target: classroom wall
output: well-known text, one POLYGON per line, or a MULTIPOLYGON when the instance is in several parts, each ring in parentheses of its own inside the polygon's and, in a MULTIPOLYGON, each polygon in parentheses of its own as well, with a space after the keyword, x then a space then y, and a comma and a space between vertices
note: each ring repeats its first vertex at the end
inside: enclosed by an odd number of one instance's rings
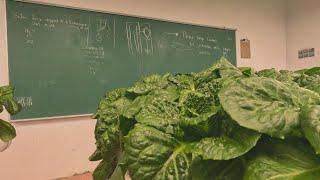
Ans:
POLYGON ((287 16, 288 17, 287 22, 287 68, 293 70, 315 66, 320 66, 320 57, 319 59, 320 51, 320 38, 319 34, 320 30, 320 21, 319 23, 320 15, 320 0, 290 0, 290 3, 288 3, 287 16), (298 59, 298 49, 310 48, 314 47, 316 51, 316 56, 314 57, 302 59, 298 59))
MULTIPOLYGON (((135 15, 202 24, 234 28, 238 29, 237 34, 237 54, 239 66, 252 66, 258 69, 273 67, 280 68, 285 68, 286 64, 286 7, 285 0, 270 0, 266 1, 248 0, 165 0, 158 1, 142 0, 119 0, 115 1, 107 0, 36 0, 41 2, 106 11, 117 12, 135 15), (239 53, 239 40, 242 38, 247 38, 251 40, 252 59, 241 59, 239 53)), ((26 122, 14 123, 18 136, 7 151, 0 153, 0 179, 17 180, 44 180, 67 176, 93 169, 96 164, 88 161, 87 157, 95 150, 93 133, 95 121, 88 118, 79 118, 65 119, 61 119, 32 122, 26 122)), ((0 0, 0 85, 8 84, 7 50, 6 41, 5 3, 4 0, 0 0)))

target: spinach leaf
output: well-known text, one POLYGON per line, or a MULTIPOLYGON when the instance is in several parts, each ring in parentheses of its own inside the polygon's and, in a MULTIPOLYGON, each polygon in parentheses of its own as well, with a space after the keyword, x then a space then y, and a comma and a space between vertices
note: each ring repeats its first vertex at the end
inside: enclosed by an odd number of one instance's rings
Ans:
POLYGON ((318 94, 295 86, 291 87, 287 84, 284 84, 276 80, 267 78, 252 77, 238 80, 227 86, 222 89, 219 94, 220 101, 223 108, 232 118, 234 120, 242 126, 275 137, 282 138, 282 139, 289 135, 295 135, 300 134, 300 123, 299 116, 301 107, 307 104, 318 104, 320 98, 318 94))
POLYGON ((5 121, 0 119, 0 140, 5 141, 3 142, 7 142, 11 140, 16 137, 16 131, 14 127, 9 123, 5 121))
POLYGON ((288 140, 282 141, 273 139, 261 145, 255 155, 253 156, 246 169, 244 177, 244 180, 264 180, 268 179, 283 180, 300 180, 309 179, 319 179, 320 175, 320 158, 314 154, 313 150, 306 143, 301 140, 288 140))
POLYGON ((171 135, 163 132, 153 127, 151 127, 137 123, 134 129, 129 132, 128 136, 125 137, 125 150, 128 161, 128 168, 130 175, 133 180, 137 179, 141 180, 160 179, 189 179, 190 175, 191 155, 187 153, 188 145, 180 141, 171 135))
POLYGON ((301 124, 303 132, 305 136, 311 144, 315 150, 318 155, 320 152, 320 106, 318 105, 315 106, 307 107, 304 108, 302 113, 301 116, 301 124))

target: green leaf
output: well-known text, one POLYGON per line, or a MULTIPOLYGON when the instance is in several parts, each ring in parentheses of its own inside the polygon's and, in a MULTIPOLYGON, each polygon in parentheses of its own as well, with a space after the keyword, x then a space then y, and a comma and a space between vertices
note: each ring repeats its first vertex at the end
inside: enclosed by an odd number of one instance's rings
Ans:
POLYGON ((14 127, 9 123, 5 121, 0 119, 0 139, 5 142, 7 142, 11 140, 16 137, 16 131, 14 127))
POLYGON ((192 175, 192 179, 195 180, 238 180, 243 178, 246 163, 244 159, 242 158, 232 160, 224 161, 202 160, 195 161, 192 165, 191 173, 192 175))
POLYGON ((254 147, 260 138, 260 134, 252 130, 247 129, 240 126, 233 121, 226 115, 222 112, 217 115, 214 120, 215 123, 213 129, 211 127, 210 131, 214 133, 213 137, 207 137, 202 139, 198 142, 193 143, 192 151, 193 157, 200 156, 205 160, 228 160, 236 158, 246 153, 254 147))
POLYGON ((116 89, 114 90, 109 92, 105 94, 105 95, 101 100, 98 107, 97 111, 93 117, 95 119, 105 119, 105 116, 108 116, 108 109, 110 108, 110 104, 114 102, 123 97, 124 97, 125 93, 125 89, 116 89))
POLYGON ((250 77, 255 76, 255 70, 253 68, 249 67, 240 67, 239 69, 242 73, 244 76, 250 77))
POLYGON ((281 82, 290 84, 292 86, 297 86, 297 83, 295 82, 301 75, 297 73, 290 71, 286 70, 282 70, 278 71, 276 69, 272 68, 273 69, 265 69, 260 71, 256 73, 259 77, 263 77, 270 78, 277 80, 281 82))
POLYGON ((301 124, 303 132, 305 136, 311 144, 315 150, 318 155, 320 152, 320 107, 318 104, 317 106, 305 107, 301 115, 301 124))
POLYGON ((191 74, 177 74, 175 75, 170 75, 168 78, 169 81, 175 85, 180 89, 186 89, 193 90, 195 89, 194 76, 191 74))
POLYGON ((140 111, 140 110, 144 108, 144 107, 147 103, 148 102, 152 100, 154 98, 151 96, 139 96, 133 100, 131 104, 127 106, 126 110, 123 112, 123 116, 126 116, 124 117, 131 119, 129 118, 134 118, 140 111))
POLYGON ((242 126, 263 133, 267 134, 274 137, 285 138, 286 135, 300 135, 300 120, 299 122, 300 107, 309 104, 314 104, 319 103, 319 95, 315 93, 299 87, 291 87, 287 84, 282 83, 273 79, 265 78, 253 77, 238 80, 223 88, 219 94, 220 101, 223 108, 231 117, 234 120, 242 126))
POLYGON ((308 69, 304 71, 304 74, 311 76, 316 75, 320 75, 320 67, 315 67, 308 69))
POLYGON ((194 156, 200 156, 206 160, 210 159, 215 160, 228 160, 236 158, 246 153, 253 148, 256 144, 260 137, 260 134, 254 131, 250 130, 241 127, 237 127, 239 128, 233 130, 232 133, 222 135, 219 137, 211 137, 205 138, 196 143, 192 150, 194 156))
POLYGON ((116 167, 113 172, 114 173, 110 176, 109 180, 125 180, 125 175, 127 171, 127 166, 125 157, 123 152, 119 155, 118 159, 118 163, 116 167))
POLYGON ((103 159, 103 155, 99 149, 97 149, 89 158, 90 161, 98 161, 102 159, 103 159))
POLYGON ((150 126, 167 133, 179 137, 183 136, 183 134, 182 130, 178 127, 179 123, 181 120, 180 115, 180 111, 177 103, 168 101, 164 99, 160 98, 154 98, 150 103, 146 104, 146 106, 137 114, 136 119, 138 123, 143 124, 150 126))
POLYGON ((105 180, 111 176, 116 167, 117 163, 118 162, 113 159, 110 159, 106 160, 102 160, 96 168, 93 173, 93 175, 92 175, 94 180, 105 180))
POLYGON ((280 72, 279 72, 274 68, 270 69, 264 69, 257 72, 256 73, 259 77, 263 77, 275 79, 280 75, 280 72))
POLYGON ((4 86, 0 87, 0 107, 1 105, 0 112, 4 111, 2 106, 4 106, 8 112, 12 115, 14 115, 18 113, 22 108, 20 104, 14 99, 14 88, 11 86, 4 86))
POLYGON ((125 136, 125 150, 128 162, 128 168, 130 175, 133 180, 137 179, 141 180, 160 179, 190 179, 190 169, 191 159, 190 155, 186 153, 188 146, 179 141, 171 135, 163 132, 151 127, 144 125, 138 123, 133 130, 132 129, 126 138, 125 136))
POLYGON ((180 92, 179 105, 181 107, 183 115, 187 116, 188 117, 196 117, 203 113, 214 112, 216 112, 216 108, 214 100, 211 96, 206 95, 196 91, 188 90, 184 90, 180 92))
POLYGON ((22 108, 22 106, 12 98, 8 99, 4 102, 4 105, 7 111, 12 115, 14 115, 18 113, 22 108))
POLYGON ((120 166, 117 166, 114 171, 112 175, 109 180, 125 180, 124 174, 125 174, 120 166))
POLYGON ((161 89, 166 87, 169 83, 167 79, 168 79, 169 74, 166 74, 162 76, 160 75, 151 75, 147 77, 144 78, 141 82, 137 82, 134 86, 127 89, 127 92, 131 94, 138 95, 145 95, 152 91, 156 89, 161 89))
POLYGON ((248 166, 245 172, 244 180, 315 180, 320 178, 320 158, 314 154, 312 149, 305 143, 301 141, 297 140, 288 140, 284 141, 276 140, 273 140, 261 145, 259 149, 253 157, 248 166))
POLYGON ((304 74, 300 76, 296 81, 299 85, 300 86, 310 90, 314 91, 318 93, 320 93, 320 76, 318 75, 309 75, 311 76, 307 75, 304 74))
POLYGON ((198 86, 201 84, 212 81, 213 79, 222 78, 227 78, 227 79, 231 78, 235 78, 242 77, 243 75, 241 71, 230 63, 228 60, 223 57, 222 58, 212 65, 211 67, 196 74, 195 73, 195 78, 196 86, 198 86))

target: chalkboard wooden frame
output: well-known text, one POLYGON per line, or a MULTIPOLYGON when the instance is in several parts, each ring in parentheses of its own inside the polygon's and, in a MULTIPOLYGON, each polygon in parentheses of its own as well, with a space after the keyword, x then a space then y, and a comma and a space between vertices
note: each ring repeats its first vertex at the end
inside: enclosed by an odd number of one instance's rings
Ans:
MULTIPOLYGON (((141 18, 149 20, 153 20, 166 22, 182 24, 187 25, 192 25, 196 26, 212 28, 216 29, 227 30, 237 31, 237 29, 233 28, 229 28, 216 26, 212 26, 201 24, 185 22, 178 21, 158 18, 148 17, 135 15, 120 13, 117 12, 103 11, 92 9, 78 7, 66 6, 48 3, 43 3, 34 1, 14 0, 14 1, 33 4, 49 6, 77 10, 82 10, 90 12, 105 13, 114 15, 127 16, 135 18, 141 18)), ((81 114, 79 115, 69 115, 55 116, 43 117, 35 118, 17 119, 13 120, 16 122, 23 121, 42 120, 56 119, 74 117, 86 117, 92 115, 90 114, 81 114)), ((235 50, 235 55, 236 53, 236 48, 235 50)))

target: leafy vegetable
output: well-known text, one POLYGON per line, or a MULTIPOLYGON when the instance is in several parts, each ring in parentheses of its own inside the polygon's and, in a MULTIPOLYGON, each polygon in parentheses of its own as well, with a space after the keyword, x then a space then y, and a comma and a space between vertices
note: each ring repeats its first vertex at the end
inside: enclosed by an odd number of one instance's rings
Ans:
POLYGON ((116 179, 123 179, 127 171, 133 180, 170 179, 216 180, 261 179, 320 179, 320 161, 316 154, 320 152, 320 89, 314 84, 318 81, 319 67, 295 72, 285 70, 267 69, 258 72, 251 68, 236 68, 223 57, 209 68, 198 73, 153 75, 146 77, 129 88, 117 89, 107 93, 100 102, 97 112, 93 117, 97 119, 95 134, 97 150, 89 157, 91 161, 101 160, 93 175, 95 180, 116 179))
POLYGON ((145 125, 137 124, 133 130, 129 134, 126 138, 125 145, 125 152, 127 153, 128 163, 128 169, 133 180, 134 179, 140 179, 144 180, 155 179, 166 179, 170 178, 181 179, 187 179, 190 175, 189 169, 191 162, 191 156, 187 152, 188 146, 171 135, 161 131, 155 128, 151 127, 145 125))
POLYGON ((282 180, 296 180, 319 179, 320 175, 320 158, 314 154, 313 150, 307 144, 300 140, 288 140, 284 141, 276 140, 270 140, 272 141, 265 142, 258 148, 256 153, 247 167, 244 177, 245 180, 263 180, 267 179, 282 180))
POLYGON ((285 138, 285 136, 294 134, 299 131, 300 121, 299 119, 300 109, 306 102, 311 103, 317 103, 320 98, 316 93, 297 87, 291 87, 288 85, 272 79, 266 78, 253 77, 251 78, 242 79, 233 82, 233 83, 221 90, 219 95, 221 104, 230 116, 242 126, 264 133, 274 137, 285 138))
MULTIPOLYGON (((5 109, 2 107, 5 107, 8 112, 12 115, 16 114, 17 113, 21 110, 21 105, 15 101, 14 96, 13 97, 14 88, 10 86, 4 86, 0 87, 0 113, 5 109)), ((0 119, 0 140, 7 142, 11 140, 16 137, 16 131, 14 127, 9 123, 5 121, 0 119)))
POLYGON ((320 106, 318 105, 316 106, 312 106, 304 109, 303 113, 301 114, 302 118, 301 116, 302 121, 301 124, 303 131, 303 132, 315 150, 318 155, 320 152, 320 106))

